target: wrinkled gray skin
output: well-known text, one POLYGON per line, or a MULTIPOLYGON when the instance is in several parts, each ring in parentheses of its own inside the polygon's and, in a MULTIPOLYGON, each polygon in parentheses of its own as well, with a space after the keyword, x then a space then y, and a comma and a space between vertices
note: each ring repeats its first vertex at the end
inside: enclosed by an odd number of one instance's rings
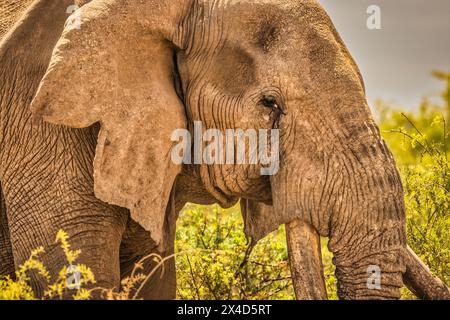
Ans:
MULTIPOLYGON (((41 258, 52 275, 56 275, 66 263, 60 248, 55 242, 56 233, 63 228, 70 236, 70 245, 83 250, 79 262, 90 266, 94 272, 97 282, 96 286, 107 288, 119 288, 120 279, 128 275, 140 259, 151 253, 166 255, 172 253, 173 247, 162 253, 157 251, 155 243, 147 232, 130 218, 128 210, 104 203, 94 196, 92 166, 98 130, 98 126, 79 130, 33 121, 29 105, 46 70, 54 47, 61 34, 67 16, 66 9, 74 1, 34 1, 27 13, 4 40, 0 48, 0 171, 1 188, 0 227, 0 275, 13 275, 15 266, 19 266, 30 256, 31 250, 43 246, 47 252, 41 258)), ((150 281, 139 296, 148 299, 173 299, 175 295, 175 282, 174 263, 169 261, 166 266, 166 273, 161 282, 150 281)), ((33 286, 37 295, 42 295, 46 282, 33 275, 33 286)), ((145 265, 150 270, 152 265, 145 265)))
MULTIPOLYGON (((287 224, 289 253, 297 297, 307 299, 326 298, 321 266, 319 236, 328 236, 337 269, 339 296, 343 299, 397 299, 404 281, 419 296, 425 298, 449 298, 449 290, 426 269, 407 247, 402 184, 392 156, 381 137, 367 106, 363 84, 359 71, 323 9, 314 1, 209 1, 205 0, 157 1, 95 0, 81 8, 81 29, 66 28, 61 37, 68 1, 40 0, 0 46, 1 180, 6 202, 8 228, 2 228, 4 248, 2 254, 10 257, 2 268, 11 273, 12 258, 7 249, 12 248, 15 266, 26 259, 32 249, 42 245, 47 248, 44 259, 54 274, 62 265, 61 253, 53 242, 57 229, 67 230, 72 246, 83 251, 81 262, 90 266, 102 286, 118 287, 121 275, 126 274, 138 257, 156 250, 172 253, 176 214, 187 201, 204 204, 217 203, 229 208, 241 197, 247 233, 255 241, 282 224, 287 224), (202 121, 204 128, 281 129, 281 170, 271 178, 260 176, 260 166, 202 165, 178 167, 170 161, 170 133, 179 128, 192 128, 193 121, 202 121), (377 265, 382 272, 382 290, 367 287, 368 266, 377 265), (47 124, 41 120, 75 129, 47 124)), ((149 297, 174 297, 173 263, 165 279, 148 286, 149 297)), ((35 288, 42 289, 40 279, 34 279, 35 288)))

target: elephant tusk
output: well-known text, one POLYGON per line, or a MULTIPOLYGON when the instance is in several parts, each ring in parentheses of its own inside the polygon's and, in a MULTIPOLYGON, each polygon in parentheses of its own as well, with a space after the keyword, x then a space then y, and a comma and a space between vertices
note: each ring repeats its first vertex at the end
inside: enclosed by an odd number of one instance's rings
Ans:
POLYGON ((327 295, 325 281, 323 273, 323 266, 321 254, 320 236, 312 226, 299 220, 296 220, 286 225, 287 241, 288 250, 292 277, 295 293, 298 300, 327 300, 327 295))
POLYGON ((450 300, 450 289, 439 279, 433 276, 428 268, 420 259, 408 245, 406 252, 406 272, 403 276, 403 281, 406 286, 410 290, 419 298, 429 300, 450 300))

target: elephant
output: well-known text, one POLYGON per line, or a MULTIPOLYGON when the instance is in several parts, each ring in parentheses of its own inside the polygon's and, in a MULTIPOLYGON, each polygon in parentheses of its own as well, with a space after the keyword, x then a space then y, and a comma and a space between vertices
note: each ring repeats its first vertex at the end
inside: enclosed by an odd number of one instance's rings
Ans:
MULTIPOLYGON (((102 286, 116 289, 138 259, 154 251, 168 258, 173 252, 177 215, 186 203, 218 204, 227 209, 240 201, 248 238, 255 243, 280 226, 286 225, 287 243, 295 293, 298 299, 327 299, 320 250, 320 237, 328 237, 338 280, 338 294, 341 299, 398 299, 404 284, 422 299, 450 299, 450 290, 432 274, 408 246, 405 231, 406 218, 403 187, 394 158, 382 138, 367 103, 363 79, 357 66, 325 11, 316 0, 229 0, 225 1, 197 0, 98 0, 77 2, 81 7, 67 21, 66 9, 73 1, 36 0, 0 45, 0 100, 1 120, 0 179, 4 197, 2 208, 2 247, 8 248, 0 270, 11 272, 37 246, 47 247, 44 259, 56 273, 64 262, 52 239, 58 229, 67 230, 71 244, 82 251, 81 262, 91 267, 102 286), (279 132, 279 169, 275 175, 261 175, 264 163, 177 163, 170 157, 177 142, 171 138, 177 130, 195 131, 195 123, 202 123, 204 131, 237 129, 279 132), (381 287, 368 286, 369 271, 373 266, 379 270, 381 287)), ((175 298, 176 281, 174 263, 170 259, 170 267, 147 285, 143 298, 175 298)), ((34 289, 41 293, 43 286, 41 279, 33 278, 34 289)))

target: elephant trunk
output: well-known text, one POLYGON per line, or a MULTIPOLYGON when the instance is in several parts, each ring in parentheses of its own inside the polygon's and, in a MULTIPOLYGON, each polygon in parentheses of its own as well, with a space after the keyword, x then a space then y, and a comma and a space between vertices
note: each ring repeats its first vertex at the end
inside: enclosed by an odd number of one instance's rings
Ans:
MULTIPOLYGON (((322 271, 320 256, 319 235, 329 237, 329 249, 334 255, 339 297, 343 299, 400 299, 400 289, 403 285, 402 277, 406 270, 406 259, 404 253, 406 246, 406 218, 402 183, 392 155, 381 138, 379 130, 366 111, 349 112, 340 116, 338 124, 346 128, 340 131, 335 128, 329 135, 327 149, 318 144, 298 143, 284 159, 278 175, 272 178, 272 188, 277 191, 274 195, 274 205, 277 212, 288 222, 288 244, 295 288, 298 298, 319 298, 326 297, 322 279, 319 275, 322 271), (316 291, 309 292, 303 288, 305 281, 315 284, 316 291), (296 220, 300 221, 303 226, 291 224, 296 220)), ((306 126, 304 137, 311 136, 306 126)))
POLYGON ((392 156, 379 135, 379 131, 372 122, 367 122, 370 133, 359 139, 351 148, 352 153, 357 160, 353 165, 355 169, 349 178, 355 181, 347 186, 347 197, 344 189, 338 193, 332 215, 329 248, 334 254, 334 263, 336 267, 336 276, 338 280, 338 294, 341 299, 400 299, 400 289, 403 285, 402 276, 406 270, 406 260, 403 253, 406 247, 406 212, 404 202, 404 194, 400 177, 392 156))
POLYGON ((372 255, 355 264, 345 265, 337 263, 336 275, 338 279, 338 296, 344 299, 395 299, 399 298, 399 288, 404 285, 420 299, 431 300, 450 300, 450 289, 438 278, 433 276, 429 269, 409 247, 402 250, 396 250, 376 255, 372 255))
POLYGON ((373 254, 356 261, 345 263, 340 262, 336 263, 336 276, 338 280, 338 295, 340 299, 349 300, 386 299, 400 299, 400 289, 403 285, 402 276, 405 270, 404 263, 402 259, 401 250, 391 250, 373 254))

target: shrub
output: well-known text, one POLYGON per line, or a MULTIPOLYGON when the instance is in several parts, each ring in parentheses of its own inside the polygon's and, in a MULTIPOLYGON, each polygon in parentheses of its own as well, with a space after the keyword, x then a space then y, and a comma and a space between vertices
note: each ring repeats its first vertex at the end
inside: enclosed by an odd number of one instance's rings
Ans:
POLYGON ((188 205, 182 213, 178 227, 176 246, 177 252, 182 253, 177 257, 178 283, 178 298, 183 299, 292 299, 293 295, 283 229, 279 230, 260 242, 255 248, 250 248, 243 232, 243 223, 238 205, 227 211, 216 206, 209 207, 192 205, 188 205))

